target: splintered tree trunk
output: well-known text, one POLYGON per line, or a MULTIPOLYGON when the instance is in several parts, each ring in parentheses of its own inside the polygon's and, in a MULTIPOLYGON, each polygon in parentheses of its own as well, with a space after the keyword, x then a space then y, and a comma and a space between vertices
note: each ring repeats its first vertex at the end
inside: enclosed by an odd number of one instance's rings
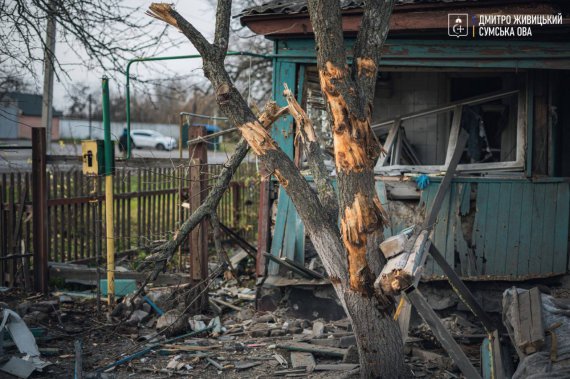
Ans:
POLYGON ((349 281, 348 286, 342 286, 340 296, 344 296, 346 309, 352 320, 360 355, 361 377, 372 378, 394 378, 406 376, 402 341, 397 323, 392 318, 393 300, 373 290, 373 283, 385 263, 378 246, 383 239, 383 228, 387 218, 375 190, 373 169, 381 151, 380 146, 370 126, 371 113, 381 48, 386 37, 393 2, 384 0, 367 0, 358 38, 354 48, 352 69, 348 66, 342 30, 340 8, 322 0, 309 0, 309 11, 316 41, 320 84, 331 116, 336 170, 338 175, 339 205, 342 240, 347 253, 349 281))

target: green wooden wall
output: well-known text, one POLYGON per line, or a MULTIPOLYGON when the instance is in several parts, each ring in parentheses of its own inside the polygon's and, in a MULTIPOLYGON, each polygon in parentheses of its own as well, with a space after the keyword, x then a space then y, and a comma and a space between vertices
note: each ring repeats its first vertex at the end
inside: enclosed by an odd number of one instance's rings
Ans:
MULTIPOLYGON (((432 236, 432 240, 445 257, 449 264, 464 278, 495 280, 519 280, 565 274, 567 266, 570 206, 570 186, 567 181, 555 180, 541 182, 507 179, 502 180, 464 179, 455 179, 442 205, 432 236)), ((439 186, 439 182, 432 182, 426 190, 422 191, 420 205, 430 208, 439 186)), ((433 279, 442 277, 443 273, 436 263, 429 257, 424 271, 426 276, 433 279)), ((408 225, 400 220, 392 220, 393 226, 385 231, 387 237, 398 232, 408 225)), ((378 181, 377 190, 382 202, 388 204, 383 183, 378 181)))

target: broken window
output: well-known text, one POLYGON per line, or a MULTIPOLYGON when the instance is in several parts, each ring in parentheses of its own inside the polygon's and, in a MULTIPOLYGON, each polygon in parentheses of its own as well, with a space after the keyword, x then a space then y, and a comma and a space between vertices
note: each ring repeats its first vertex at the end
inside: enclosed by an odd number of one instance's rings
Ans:
POLYGON ((429 73, 420 72, 408 73, 397 72, 392 77, 394 91, 387 97, 377 94, 375 101, 375 117, 386 119, 386 113, 391 119, 373 124, 373 128, 380 139, 386 152, 379 160, 375 170, 379 174, 400 174, 406 172, 437 172, 445 169, 453 154, 460 130, 464 129, 468 133, 469 138, 458 168, 463 171, 480 172, 491 170, 522 170, 524 163, 524 140, 526 124, 524 95, 516 74, 507 74, 493 77, 475 74, 429 73))
MULTIPOLYGON (((522 170, 524 163, 524 147, 526 120, 525 88, 520 74, 511 73, 493 74, 433 72, 381 72, 378 77, 374 105, 372 125, 387 154, 382 154, 374 171, 381 174, 400 174, 406 172, 438 172, 444 170, 454 151, 459 132, 462 128, 470 135, 459 165, 461 171, 481 172, 491 170, 522 170)), ((303 97, 308 115, 313 123, 323 151, 332 152, 332 138, 329 118, 320 88, 316 67, 308 67, 306 72, 303 97)))

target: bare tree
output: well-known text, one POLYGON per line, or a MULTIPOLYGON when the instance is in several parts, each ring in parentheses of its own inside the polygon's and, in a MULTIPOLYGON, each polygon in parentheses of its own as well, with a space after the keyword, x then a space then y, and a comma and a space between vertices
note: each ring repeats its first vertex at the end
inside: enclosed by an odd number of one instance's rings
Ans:
MULTIPOLYGON (((186 36, 202 55, 204 74, 212 83, 220 109, 240 131, 243 137, 269 172, 273 173, 292 200, 321 259, 342 305, 352 321, 360 354, 361 376, 365 378, 394 378, 407 376, 400 332, 392 317, 394 303, 392 298, 374 290, 373 283, 385 263, 377 248, 383 237, 386 216, 374 189, 373 168, 382 148, 370 128, 371 112, 381 48, 387 35, 394 0, 368 0, 365 5, 361 26, 354 49, 353 65, 349 68, 343 36, 339 1, 309 0, 309 11, 317 46, 317 58, 322 91, 325 96, 332 121, 335 163, 338 176, 338 197, 333 193, 327 173, 323 173, 322 152, 316 143, 307 143, 305 149, 313 174, 321 173, 317 191, 313 191, 296 166, 278 146, 236 88, 226 70, 224 64, 229 39, 231 0, 219 0, 216 15, 216 29, 213 44, 206 40, 201 33, 169 4, 152 4, 148 14, 175 27, 186 36), (336 215, 337 207, 341 221, 339 230, 336 215)), ((298 128, 309 142, 315 137, 313 127, 292 96, 288 96, 290 113, 295 116, 298 128)), ((183 227, 174 241, 169 241, 153 259, 162 262, 171 258, 177 245, 189 229, 183 227)))
POLYGON ((45 27, 48 16, 54 18, 57 25, 57 43, 67 45, 70 53, 86 67, 93 68, 97 66, 107 71, 114 70, 123 71, 127 59, 135 55, 139 56, 146 51, 170 47, 174 41, 168 40, 164 31, 157 36, 148 34, 150 24, 138 7, 128 5, 128 2, 117 0, 0 0, 0 53, 3 69, 8 68, 27 75, 39 82, 37 64, 44 61, 44 51, 52 52, 49 56, 56 68, 56 75, 64 73, 67 67, 55 57, 51 49, 46 49, 45 27))

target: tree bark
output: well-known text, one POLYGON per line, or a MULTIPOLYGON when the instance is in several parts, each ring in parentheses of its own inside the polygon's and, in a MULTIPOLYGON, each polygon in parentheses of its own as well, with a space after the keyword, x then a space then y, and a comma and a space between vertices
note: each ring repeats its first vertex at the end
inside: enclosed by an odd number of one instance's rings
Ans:
MULTIPOLYGON (((341 218, 341 231, 321 202, 328 202, 321 191, 319 196, 313 191, 296 166, 278 146, 253 113, 232 83, 224 67, 225 42, 231 9, 231 0, 219 0, 216 17, 217 23, 214 43, 210 44, 199 32, 168 4, 151 4, 148 14, 178 28, 193 44, 202 56, 204 73, 216 90, 216 100, 221 110, 238 129, 262 163, 278 180, 293 202, 320 257, 338 296, 353 324, 360 354, 361 378, 391 378, 406 377, 403 349, 399 330, 390 313, 393 308, 393 299, 374 292, 373 283, 384 263, 378 248, 382 239, 385 216, 374 189, 373 168, 381 148, 370 128, 371 101, 375 83, 379 53, 366 56, 368 49, 361 49, 364 55, 357 61, 356 80, 351 78, 344 51, 339 2, 309 0, 309 7, 316 36, 321 83, 334 123, 335 162, 338 174, 339 192, 338 201, 341 218)), ((368 1, 363 19, 372 26, 375 7, 386 10, 385 3, 391 8, 393 1, 368 1)), ((381 23, 382 29, 359 38, 373 38, 378 32, 386 36, 388 26, 381 23)), ((376 41, 384 40, 379 36, 376 41)))
POLYGON ((322 89, 332 120, 334 153, 338 179, 338 191, 342 239, 348 255, 349 287, 345 292, 345 302, 355 330, 360 355, 361 377, 395 377, 406 376, 400 332, 396 322, 392 319, 393 299, 374 290, 373 282, 380 273, 385 261, 378 247, 383 238, 383 228, 388 221, 375 190, 373 169, 382 149, 370 126, 373 100, 381 49, 387 35, 393 0, 370 0, 366 2, 361 26, 354 49, 352 69, 348 67, 339 2, 328 2, 320 0, 308 0, 309 12, 315 36, 319 74, 322 89))

